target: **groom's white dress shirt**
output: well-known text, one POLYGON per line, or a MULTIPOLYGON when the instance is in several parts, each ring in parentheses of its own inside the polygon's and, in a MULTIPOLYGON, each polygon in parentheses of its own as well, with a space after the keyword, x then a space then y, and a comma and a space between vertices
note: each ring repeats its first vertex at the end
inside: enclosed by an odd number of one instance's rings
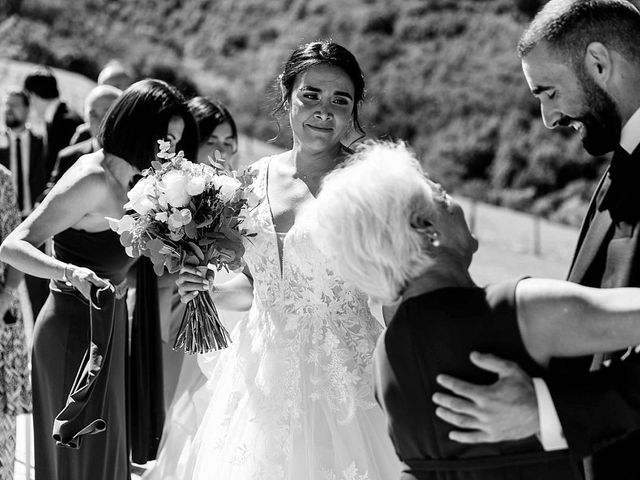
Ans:
MULTIPOLYGON (((564 449, 568 447, 558 415, 546 383, 541 378, 533 378, 533 383, 536 395, 538 405, 540 426, 540 432, 539 437, 544 449, 548 451, 564 449)), ((640 145, 640 109, 638 109, 625 124, 621 132, 620 145, 627 153, 632 154, 635 149, 640 145)))

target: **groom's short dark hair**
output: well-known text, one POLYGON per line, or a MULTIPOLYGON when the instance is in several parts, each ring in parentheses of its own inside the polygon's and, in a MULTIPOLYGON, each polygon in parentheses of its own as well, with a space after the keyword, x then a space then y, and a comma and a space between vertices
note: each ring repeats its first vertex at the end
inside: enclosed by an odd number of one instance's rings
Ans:
POLYGON ((598 42, 634 61, 640 62, 640 11, 628 0, 550 0, 538 13, 521 37, 517 47, 518 57, 523 58, 540 43, 544 42, 554 53, 574 67, 583 61, 587 46, 593 42, 598 42))

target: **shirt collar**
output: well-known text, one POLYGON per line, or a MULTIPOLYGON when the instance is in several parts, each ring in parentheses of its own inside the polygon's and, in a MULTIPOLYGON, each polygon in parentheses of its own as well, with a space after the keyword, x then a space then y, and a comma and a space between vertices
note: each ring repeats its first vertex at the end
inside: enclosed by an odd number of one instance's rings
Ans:
POLYGON ((18 137, 18 135, 23 143, 27 140, 28 140, 29 134, 29 130, 26 128, 22 130, 19 134, 14 131, 14 130, 7 128, 6 131, 9 137, 10 138, 14 139, 18 137))
POLYGON ((627 153, 632 154, 636 148, 640 145, 640 107, 630 118, 622 128, 620 140, 620 145, 627 153))
POLYGON ((61 103, 61 99, 57 98, 51 101, 51 102, 46 108, 44 116, 45 122, 49 123, 52 121, 58 107, 61 103))

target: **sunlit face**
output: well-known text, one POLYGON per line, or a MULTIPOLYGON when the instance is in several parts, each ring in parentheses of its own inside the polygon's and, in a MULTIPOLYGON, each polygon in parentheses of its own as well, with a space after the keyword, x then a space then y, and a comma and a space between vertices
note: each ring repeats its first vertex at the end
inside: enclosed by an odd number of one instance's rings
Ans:
POLYGON ((478 241, 471 232, 466 221, 462 207, 454 198, 449 195, 441 185, 425 177, 425 180, 429 186, 432 194, 433 203, 436 210, 435 217, 432 221, 434 227, 439 234, 439 240, 441 244, 441 248, 446 248, 448 251, 457 256, 469 267, 473 254, 478 250, 478 241))
POLYGON ((215 158, 215 151, 219 152, 221 157, 226 161, 228 166, 233 170, 237 170, 237 161, 235 154, 237 151, 237 139, 234 135, 231 126, 227 121, 217 126, 210 135, 200 146, 198 152, 198 163, 208 163, 208 157, 215 158))
POLYGON ((92 137, 96 137, 99 130, 100 124, 110 107, 116 99, 114 96, 103 96, 101 97, 97 97, 88 103, 85 112, 85 119, 89 124, 91 135, 92 137))
POLYGON ((170 152, 175 152, 177 144, 179 143, 182 138, 185 126, 184 120, 179 116, 175 116, 170 119, 167 130, 166 141, 170 142, 171 145, 170 152))
POLYGON ((552 129, 559 126, 572 127, 580 133, 583 145, 586 151, 593 155, 601 155, 616 148, 620 138, 621 128, 621 116, 616 104, 608 93, 600 87, 586 71, 579 77, 572 67, 564 63, 550 52, 544 45, 539 45, 522 59, 522 67, 527 82, 532 93, 540 101, 542 118, 546 127, 552 129))
POLYGON ((29 109, 25 104, 21 96, 13 94, 10 94, 5 97, 3 104, 4 122, 7 127, 14 129, 23 127, 28 119, 29 109))
POLYGON ((337 147, 347 131, 352 118, 354 106, 354 85, 348 75, 340 68, 329 65, 317 65, 298 75, 293 87, 290 99, 290 122, 293 132, 294 142, 306 149, 315 152, 327 151, 337 147))

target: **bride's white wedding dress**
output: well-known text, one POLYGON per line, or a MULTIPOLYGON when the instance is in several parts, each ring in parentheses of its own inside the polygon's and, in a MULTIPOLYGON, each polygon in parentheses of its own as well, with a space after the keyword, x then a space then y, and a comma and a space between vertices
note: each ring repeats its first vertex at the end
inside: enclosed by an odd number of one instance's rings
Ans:
POLYGON ((254 278, 254 298, 250 312, 232 331, 233 344, 226 350, 202 357, 199 362, 209 381, 195 396, 208 399, 202 419, 191 419, 197 430, 195 434, 168 424, 154 477, 167 479, 276 480, 387 480, 399 477, 400 466, 388 436, 384 417, 373 397, 372 353, 383 326, 370 314, 366 296, 343 283, 314 244, 304 220, 296 223, 284 238, 281 260, 267 193, 269 157, 259 161, 252 167, 258 170, 254 190, 261 202, 247 214, 245 227, 258 235, 246 242, 245 259, 254 278))

